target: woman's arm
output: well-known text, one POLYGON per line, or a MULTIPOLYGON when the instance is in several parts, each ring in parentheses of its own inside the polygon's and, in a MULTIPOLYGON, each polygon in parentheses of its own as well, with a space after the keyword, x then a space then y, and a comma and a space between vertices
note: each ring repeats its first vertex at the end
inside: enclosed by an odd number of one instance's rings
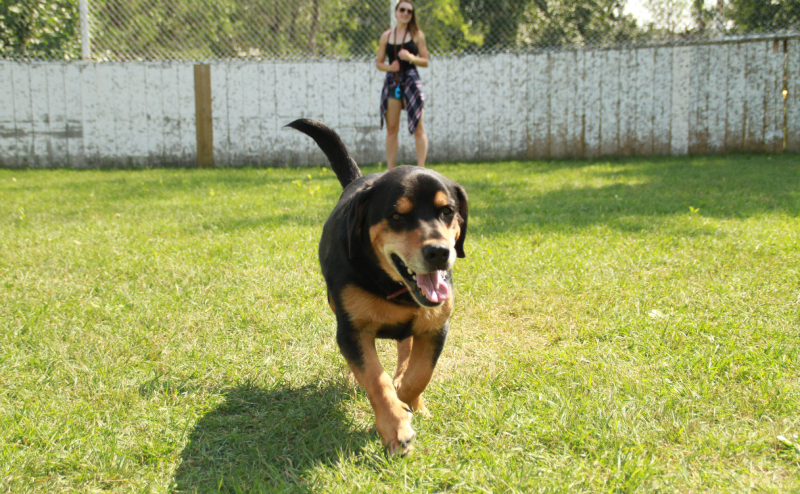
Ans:
POLYGON ((398 56, 401 60, 407 61, 416 66, 423 67, 429 67, 429 55, 426 44, 424 34, 422 31, 418 31, 416 38, 414 41, 418 48, 419 54, 415 56, 406 50, 401 50, 398 56))
POLYGON ((395 72, 399 71, 399 63, 396 59, 392 64, 385 64, 386 56, 386 48, 388 41, 390 31, 386 30, 381 36, 379 43, 379 48, 377 56, 376 66, 380 71, 387 72, 395 72))

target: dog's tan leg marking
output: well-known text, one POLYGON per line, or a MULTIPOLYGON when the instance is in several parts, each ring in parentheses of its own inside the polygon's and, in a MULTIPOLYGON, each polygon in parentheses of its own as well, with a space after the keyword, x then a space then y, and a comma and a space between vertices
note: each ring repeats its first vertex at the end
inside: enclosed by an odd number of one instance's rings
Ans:
POLYGON ((375 346, 375 341, 372 335, 362 333, 361 340, 361 346, 363 354, 363 367, 349 365, 356 379, 365 390, 368 396, 376 418, 376 427, 389 454, 393 456, 398 454, 404 456, 412 450, 411 443, 416 435, 410 424, 411 415, 404 404, 398 398, 392 380, 380 364, 375 346))
MULTIPOLYGON (((393 379, 393 383, 396 390, 399 388, 403 377, 408 368, 413 345, 413 336, 401 341, 397 342, 398 359, 397 368, 393 379)), ((404 402, 416 412, 418 408, 410 403, 404 402)))
POLYGON ((398 398, 403 402, 411 406, 414 411, 428 417, 429 413, 423 399, 422 394, 431 380, 434 370, 433 359, 435 346, 430 334, 414 335, 409 354, 402 375, 395 379, 395 383, 398 398))
MULTIPOLYGON (((398 366, 393 381, 396 390, 399 388, 404 375, 408 369, 413 346, 414 336, 397 343, 398 359, 398 366)), ((424 402, 421 393, 415 402, 403 402, 411 407, 414 412, 421 415, 426 418, 430 416, 424 402)))
POLYGON ((399 386, 400 380, 407 369, 413 343, 413 336, 397 342, 398 362, 396 371, 393 380, 395 387, 399 386))

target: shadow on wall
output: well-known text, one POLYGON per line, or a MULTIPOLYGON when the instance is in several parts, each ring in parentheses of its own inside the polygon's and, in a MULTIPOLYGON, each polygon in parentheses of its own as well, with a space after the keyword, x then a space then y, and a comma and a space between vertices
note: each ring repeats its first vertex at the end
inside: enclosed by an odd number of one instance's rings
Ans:
POLYGON ((450 170, 445 166, 438 170, 460 182, 467 189, 470 199, 470 214, 481 220, 475 225, 482 234, 491 235, 522 229, 553 230, 564 228, 579 228, 602 224, 623 229, 641 229, 649 220, 688 213, 693 210, 706 217, 724 219, 745 218, 767 213, 781 213, 791 216, 800 216, 800 160, 797 155, 786 154, 778 156, 748 155, 691 158, 635 159, 606 162, 580 162, 511 163, 511 180, 492 174, 491 165, 450 170), (559 188, 542 191, 541 182, 554 179, 544 175, 558 173, 559 188), (581 175, 576 180, 581 186, 573 186, 569 177, 570 169, 581 175), (598 185, 588 187, 582 184, 593 181, 598 185))
POLYGON ((346 385, 329 383, 321 386, 309 385, 297 389, 279 388, 267 390, 247 385, 232 389, 225 394, 226 402, 202 417, 196 425, 181 456, 182 461, 175 475, 175 492, 238 492, 311 491, 310 487, 304 485, 308 472, 319 465, 327 465, 361 450, 369 442, 375 439, 369 432, 358 430, 348 417, 347 411, 349 394, 346 385))

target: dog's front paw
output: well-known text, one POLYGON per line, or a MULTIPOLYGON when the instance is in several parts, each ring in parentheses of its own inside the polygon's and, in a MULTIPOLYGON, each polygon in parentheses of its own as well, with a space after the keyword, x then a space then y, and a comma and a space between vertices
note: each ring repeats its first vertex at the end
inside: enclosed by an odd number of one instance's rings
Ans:
POLYGON ((397 431, 396 437, 385 444, 385 448, 388 454, 393 457, 399 456, 401 457, 405 457, 411 454, 413 450, 413 446, 412 443, 415 438, 416 434, 410 426, 410 424, 406 424, 408 426, 397 431))
POLYGON ((413 415, 410 409, 405 408, 397 415, 403 415, 393 423, 378 425, 378 431, 381 436, 383 444, 388 454, 394 457, 399 456, 404 457, 410 454, 413 450, 412 442, 414 441, 416 434, 411 425, 411 419, 413 415))

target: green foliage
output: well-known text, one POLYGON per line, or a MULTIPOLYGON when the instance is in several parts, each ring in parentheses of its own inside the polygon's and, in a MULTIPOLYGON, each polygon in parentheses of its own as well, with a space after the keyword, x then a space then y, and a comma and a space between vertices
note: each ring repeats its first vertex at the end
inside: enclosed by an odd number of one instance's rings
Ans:
MULTIPOLYGON (((90 0, 92 50, 95 60, 177 60, 282 58, 286 59, 374 57, 381 33, 391 25, 388 4, 382 0, 300 0, 268 2, 253 0, 90 0)), ((649 0, 647 4, 657 22, 641 27, 631 15, 624 14, 625 0, 418 0, 416 4, 420 25, 427 35, 429 48, 434 55, 629 44, 656 39, 697 39, 722 26, 716 23, 716 9, 706 7, 703 0, 649 0)), ((80 57, 80 28, 77 0, 6 0, 0 4, 0 57, 73 60, 80 57)), ((731 0, 725 3, 724 18, 731 22, 723 28, 732 33, 771 32, 796 29, 800 26, 800 0, 773 2, 762 0, 731 0)))
POLYGON ((777 29, 798 28, 800 24, 800 0, 785 0, 777 1, 755 0, 730 0, 731 6, 728 16, 735 21, 735 30, 741 32, 770 32, 777 29))
POLYGON ((420 0, 414 3, 420 13, 421 27, 425 31, 428 42, 429 48, 433 53, 442 53, 453 54, 462 53, 476 47, 483 46, 485 37, 474 29, 465 19, 458 5, 458 0, 420 0))
MULTIPOLYGON (((482 44, 483 38, 473 32, 459 11, 457 0, 420 0, 414 2, 419 26, 425 33, 429 52, 436 54, 448 54, 461 53, 482 44)), ((353 54, 363 54, 368 57, 377 53, 379 39, 382 33, 391 26, 388 5, 382 2, 369 2, 357 1, 347 8, 347 13, 341 18, 341 26, 336 32, 337 36, 349 46, 349 52, 353 54)))
POLYGON ((629 43, 642 35, 634 18, 630 15, 621 14, 624 2, 617 0, 536 0, 525 10, 525 20, 520 34, 525 46, 542 47, 577 47, 587 44, 606 46, 629 43))
POLYGON ((78 0, 42 1, 32 2, 28 0, 3 0, 0 4, 0 58, 43 58, 67 60, 80 58, 80 27, 78 7, 78 0))
POLYGON ((484 48, 494 51, 510 48, 516 46, 516 33, 522 18, 523 12, 529 1, 523 0, 461 0, 460 5, 463 15, 483 36, 485 41, 484 48))
POLYGON ((93 4, 93 20, 95 24, 93 45, 98 51, 98 58, 116 59, 129 53, 147 55, 154 54, 169 59, 199 59, 210 58, 227 59, 240 57, 257 58, 284 58, 346 55, 348 46, 334 35, 342 16, 338 10, 339 2, 319 0, 307 0, 269 4, 254 0, 206 0, 202 2, 177 2, 166 0, 96 0, 93 4))
POLYGON ((588 44, 610 45, 629 42, 642 35, 632 16, 620 14, 624 2, 617 0, 461 0, 461 5, 465 18, 475 25, 486 41, 485 48, 496 51, 530 48, 555 48, 578 47, 588 44))
MULTIPOLYGON (((203 2, 180 2, 144 0, 96 0, 93 4, 94 35, 93 44, 100 58, 118 58, 126 53, 159 54, 168 58, 294 58, 375 56, 380 34, 391 25, 388 6, 380 2, 367 2, 352 0, 301 0, 294 2, 266 3, 254 0, 207 0, 203 2)), ((421 22, 429 38, 431 48, 439 52, 455 52, 481 40, 471 34, 455 5, 455 0, 429 0, 418 5, 421 22)))

